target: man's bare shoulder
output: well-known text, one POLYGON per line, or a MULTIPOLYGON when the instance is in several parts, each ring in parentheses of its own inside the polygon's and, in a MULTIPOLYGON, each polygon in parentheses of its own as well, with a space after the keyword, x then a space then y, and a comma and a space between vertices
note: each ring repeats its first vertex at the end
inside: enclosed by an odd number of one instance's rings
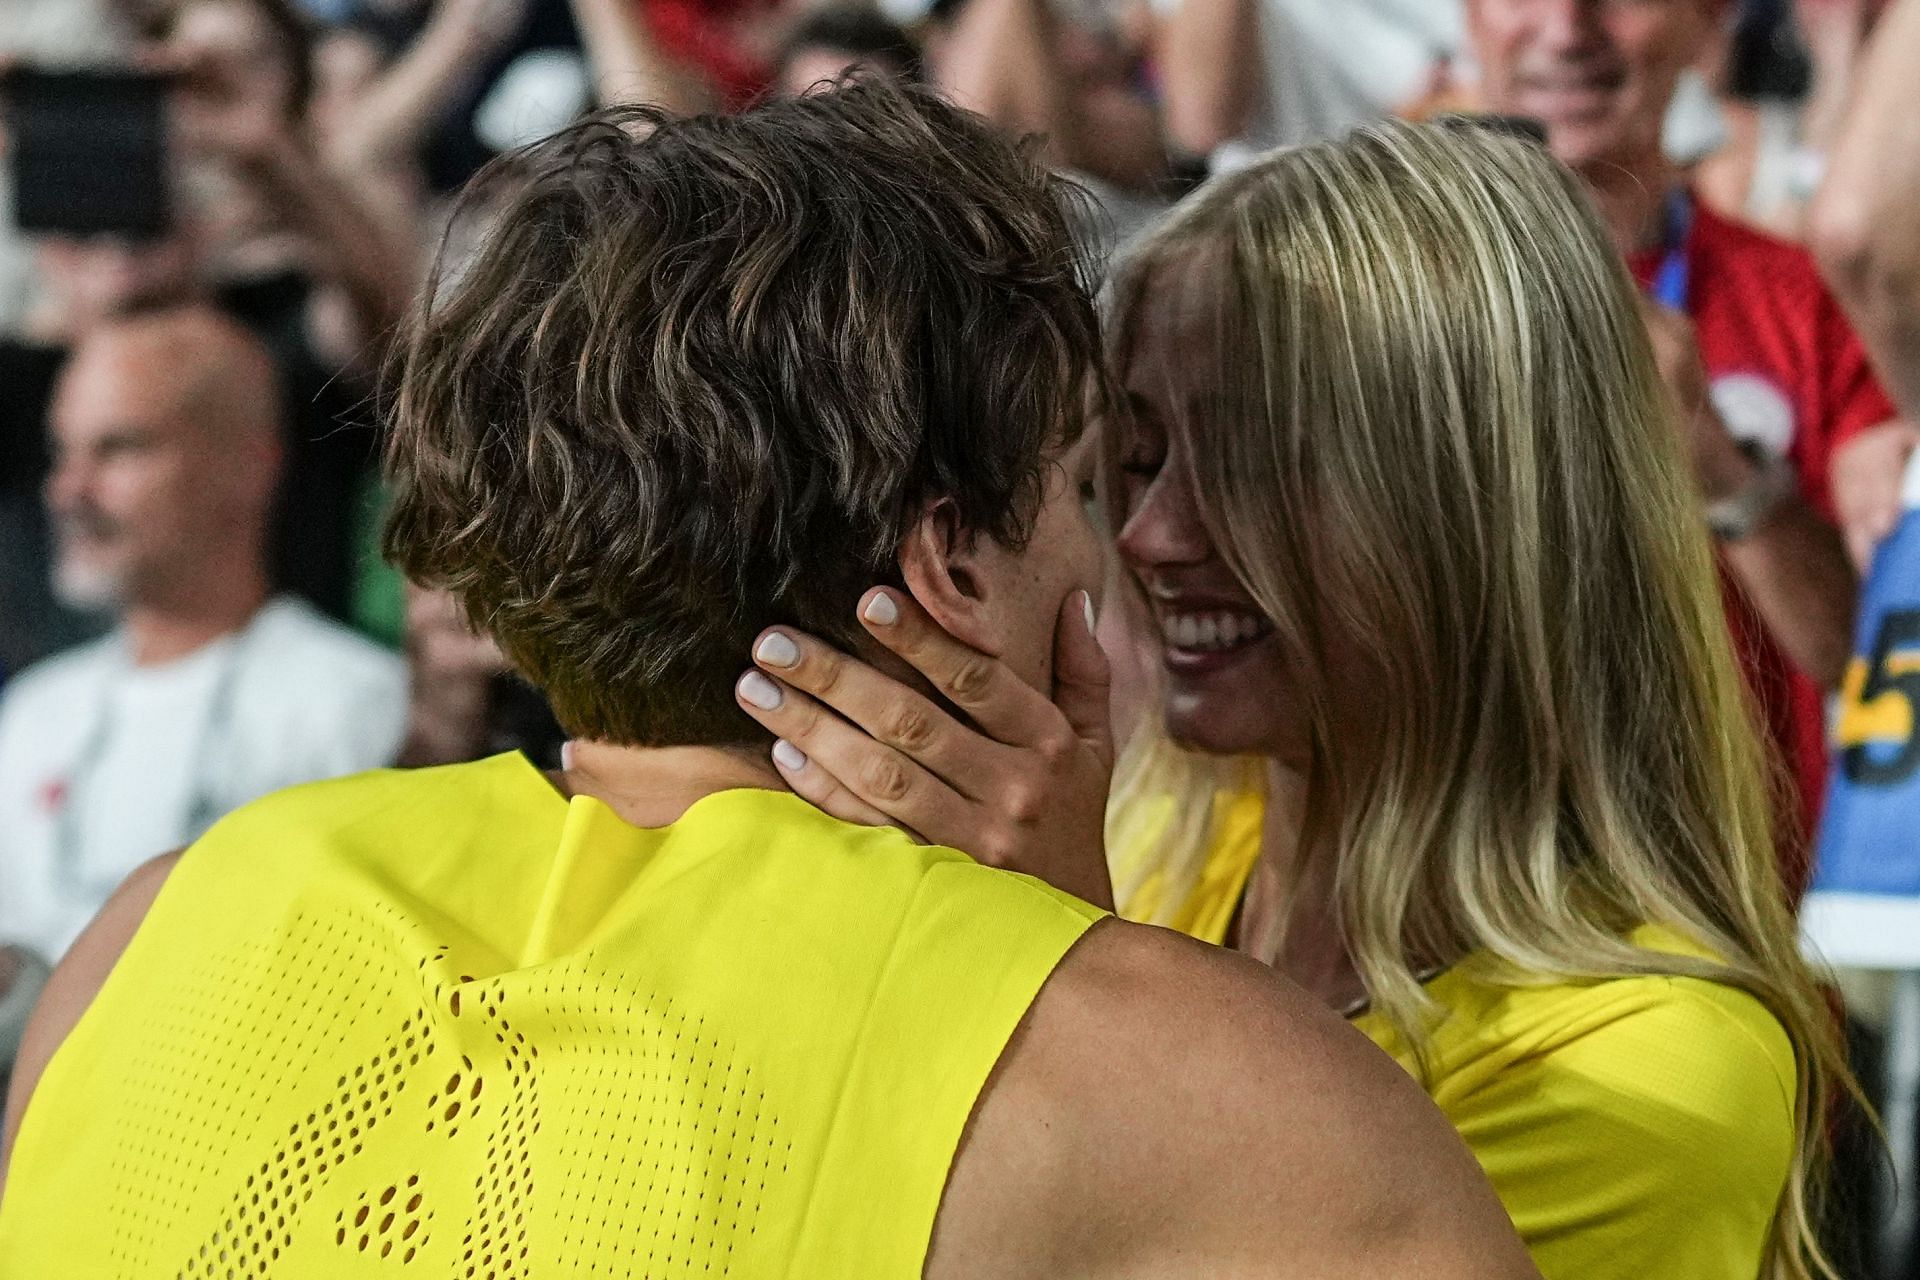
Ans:
POLYGON ((1264 965, 1164 930, 1110 921, 1092 929, 1044 988, 984 1093, 950 1179, 926 1273, 930 1280, 972 1276, 1227 1274, 1246 1277, 1387 1276, 1522 1278, 1535 1275, 1479 1168, 1432 1104, 1399 1067, 1337 1016, 1264 965))

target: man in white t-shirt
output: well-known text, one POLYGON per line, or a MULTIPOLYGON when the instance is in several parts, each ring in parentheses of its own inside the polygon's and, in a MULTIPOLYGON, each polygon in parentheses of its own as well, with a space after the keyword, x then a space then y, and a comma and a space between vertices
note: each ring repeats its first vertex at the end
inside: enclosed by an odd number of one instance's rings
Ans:
MULTIPOLYGON (((1356 126, 1386 115, 1487 109, 1467 22, 1468 0, 1150 0, 1165 18, 1160 54, 1162 101, 1168 138, 1184 152, 1210 158, 1214 169, 1236 166, 1263 150, 1341 137, 1356 126)), ((1704 79, 1690 69, 1683 74, 1664 121, 1666 150, 1678 162, 1691 163, 1724 143, 1728 127, 1704 79)), ((1557 0, 1534 10, 1566 15, 1600 8, 1573 0, 1557 0)))
POLYGON ((110 322, 80 342, 56 389, 51 417, 55 464, 46 495, 56 531, 56 591, 67 603, 114 611, 120 625, 105 639, 47 660, 22 674, 0 697, 0 943, 55 961, 130 869, 151 856, 185 845, 230 809, 282 786, 389 764, 398 750, 407 706, 404 663, 296 601, 269 594, 265 556, 269 514, 281 463, 280 398, 271 357, 245 330, 210 309, 184 307, 110 322))

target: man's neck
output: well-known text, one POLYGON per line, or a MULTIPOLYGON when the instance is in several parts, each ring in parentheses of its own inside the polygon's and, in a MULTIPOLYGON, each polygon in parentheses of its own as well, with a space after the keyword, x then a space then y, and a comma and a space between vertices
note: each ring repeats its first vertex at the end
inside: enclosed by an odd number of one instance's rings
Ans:
POLYGON ((1579 174, 1591 192, 1614 243, 1623 256, 1658 246, 1665 231, 1666 203, 1671 192, 1683 181, 1684 174, 1657 149, 1633 160, 1596 163, 1581 170, 1579 174))
POLYGON ((164 601, 144 602, 128 607, 121 621, 136 666, 156 666, 179 660, 220 639, 243 629, 267 601, 269 593, 264 573, 255 568, 180 594, 164 601))
POLYGON ((743 788, 784 791, 788 789, 763 749, 744 747, 632 747, 578 739, 569 745, 564 769, 549 776, 567 796, 593 796, 632 826, 655 829, 675 822, 698 800, 721 791, 743 788))

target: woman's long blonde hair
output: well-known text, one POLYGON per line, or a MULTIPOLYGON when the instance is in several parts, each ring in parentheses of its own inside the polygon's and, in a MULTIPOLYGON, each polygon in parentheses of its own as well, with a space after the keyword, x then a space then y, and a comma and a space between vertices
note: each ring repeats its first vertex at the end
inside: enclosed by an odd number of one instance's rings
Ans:
MULTIPOLYGON (((1633 284, 1577 181, 1534 143, 1463 122, 1370 127, 1346 141, 1280 153, 1204 188, 1131 255, 1115 280, 1114 353, 1125 363, 1144 299, 1203 275, 1215 298, 1214 401, 1189 421, 1196 497, 1219 550, 1306 673, 1302 710, 1311 730, 1306 847, 1335 859, 1336 897, 1348 948, 1374 1004, 1417 1053, 1436 1013, 1416 974, 1480 951, 1519 981, 1689 974, 1753 993, 1782 1023, 1798 1055, 1797 1143, 1765 1274, 1783 1280, 1831 1273, 1814 1238, 1829 1096, 1850 1081, 1832 1015, 1802 958, 1776 862, 1774 772, 1736 660, 1675 410, 1657 371, 1633 284), (1336 651, 1378 691, 1364 714, 1331 705, 1323 659, 1336 651), (1639 924, 1665 925, 1713 953, 1712 961, 1639 949, 1626 936, 1639 924)), ((1118 781, 1115 824, 1126 825, 1134 797, 1173 791, 1203 803, 1218 775, 1246 765, 1186 756, 1149 731, 1128 747, 1118 781)), ((1209 840, 1203 815, 1185 823, 1157 864, 1170 885, 1192 885, 1209 840)))

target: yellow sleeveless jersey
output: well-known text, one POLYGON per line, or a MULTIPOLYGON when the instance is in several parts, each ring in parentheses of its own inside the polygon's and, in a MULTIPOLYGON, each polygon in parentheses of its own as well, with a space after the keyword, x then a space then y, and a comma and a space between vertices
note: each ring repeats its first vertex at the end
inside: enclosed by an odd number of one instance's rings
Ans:
MULTIPOLYGON (((1797 1070, 1793 1049, 1778 1021, 1753 996, 1723 985, 1684 977, 1633 977, 1587 982, 1543 980, 1517 985, 1483 956, 1472 956, 1426 984, 1445 1014, 1431 1036, 1425 1086, 1479 1160, 1546 1280, 1756 1280, 1792 1158, 1797 1070)), ((1123 918, 1173 920, 1204 941, 1222 945, 1260 852, 1261 798, 1251 791, 1215 799, 1214 840, 1186 903, 1163 902, 1151 847, 1113 848, 1116 883, 1138 883, 1140 892, 1119 904, 1123 918)), ((1353 1022, 1419 1079, 1414 1058, 1383 1018, 1369 1011, 1353 1022)), ((1704 957, 1707 953, 1667 930, 1641 927, 1631 939, 1646 949, 1704 957)))
POLYGON ((182 857, 122 959, 45 1074, 26 1112, 0 1212, 0 1276, 521 1280, 527 1277, 918 1277, 963 1125, 1008 1039, 1058 961, 1101 912, 1033 880, 982 867, 961 854, 829 819, 789 793, 735 789, 704 798, 668 828, 636 830, 592 798, 563 799, 522 756, 414 773, 385 772, 286 791, 232 815, 182 857))

